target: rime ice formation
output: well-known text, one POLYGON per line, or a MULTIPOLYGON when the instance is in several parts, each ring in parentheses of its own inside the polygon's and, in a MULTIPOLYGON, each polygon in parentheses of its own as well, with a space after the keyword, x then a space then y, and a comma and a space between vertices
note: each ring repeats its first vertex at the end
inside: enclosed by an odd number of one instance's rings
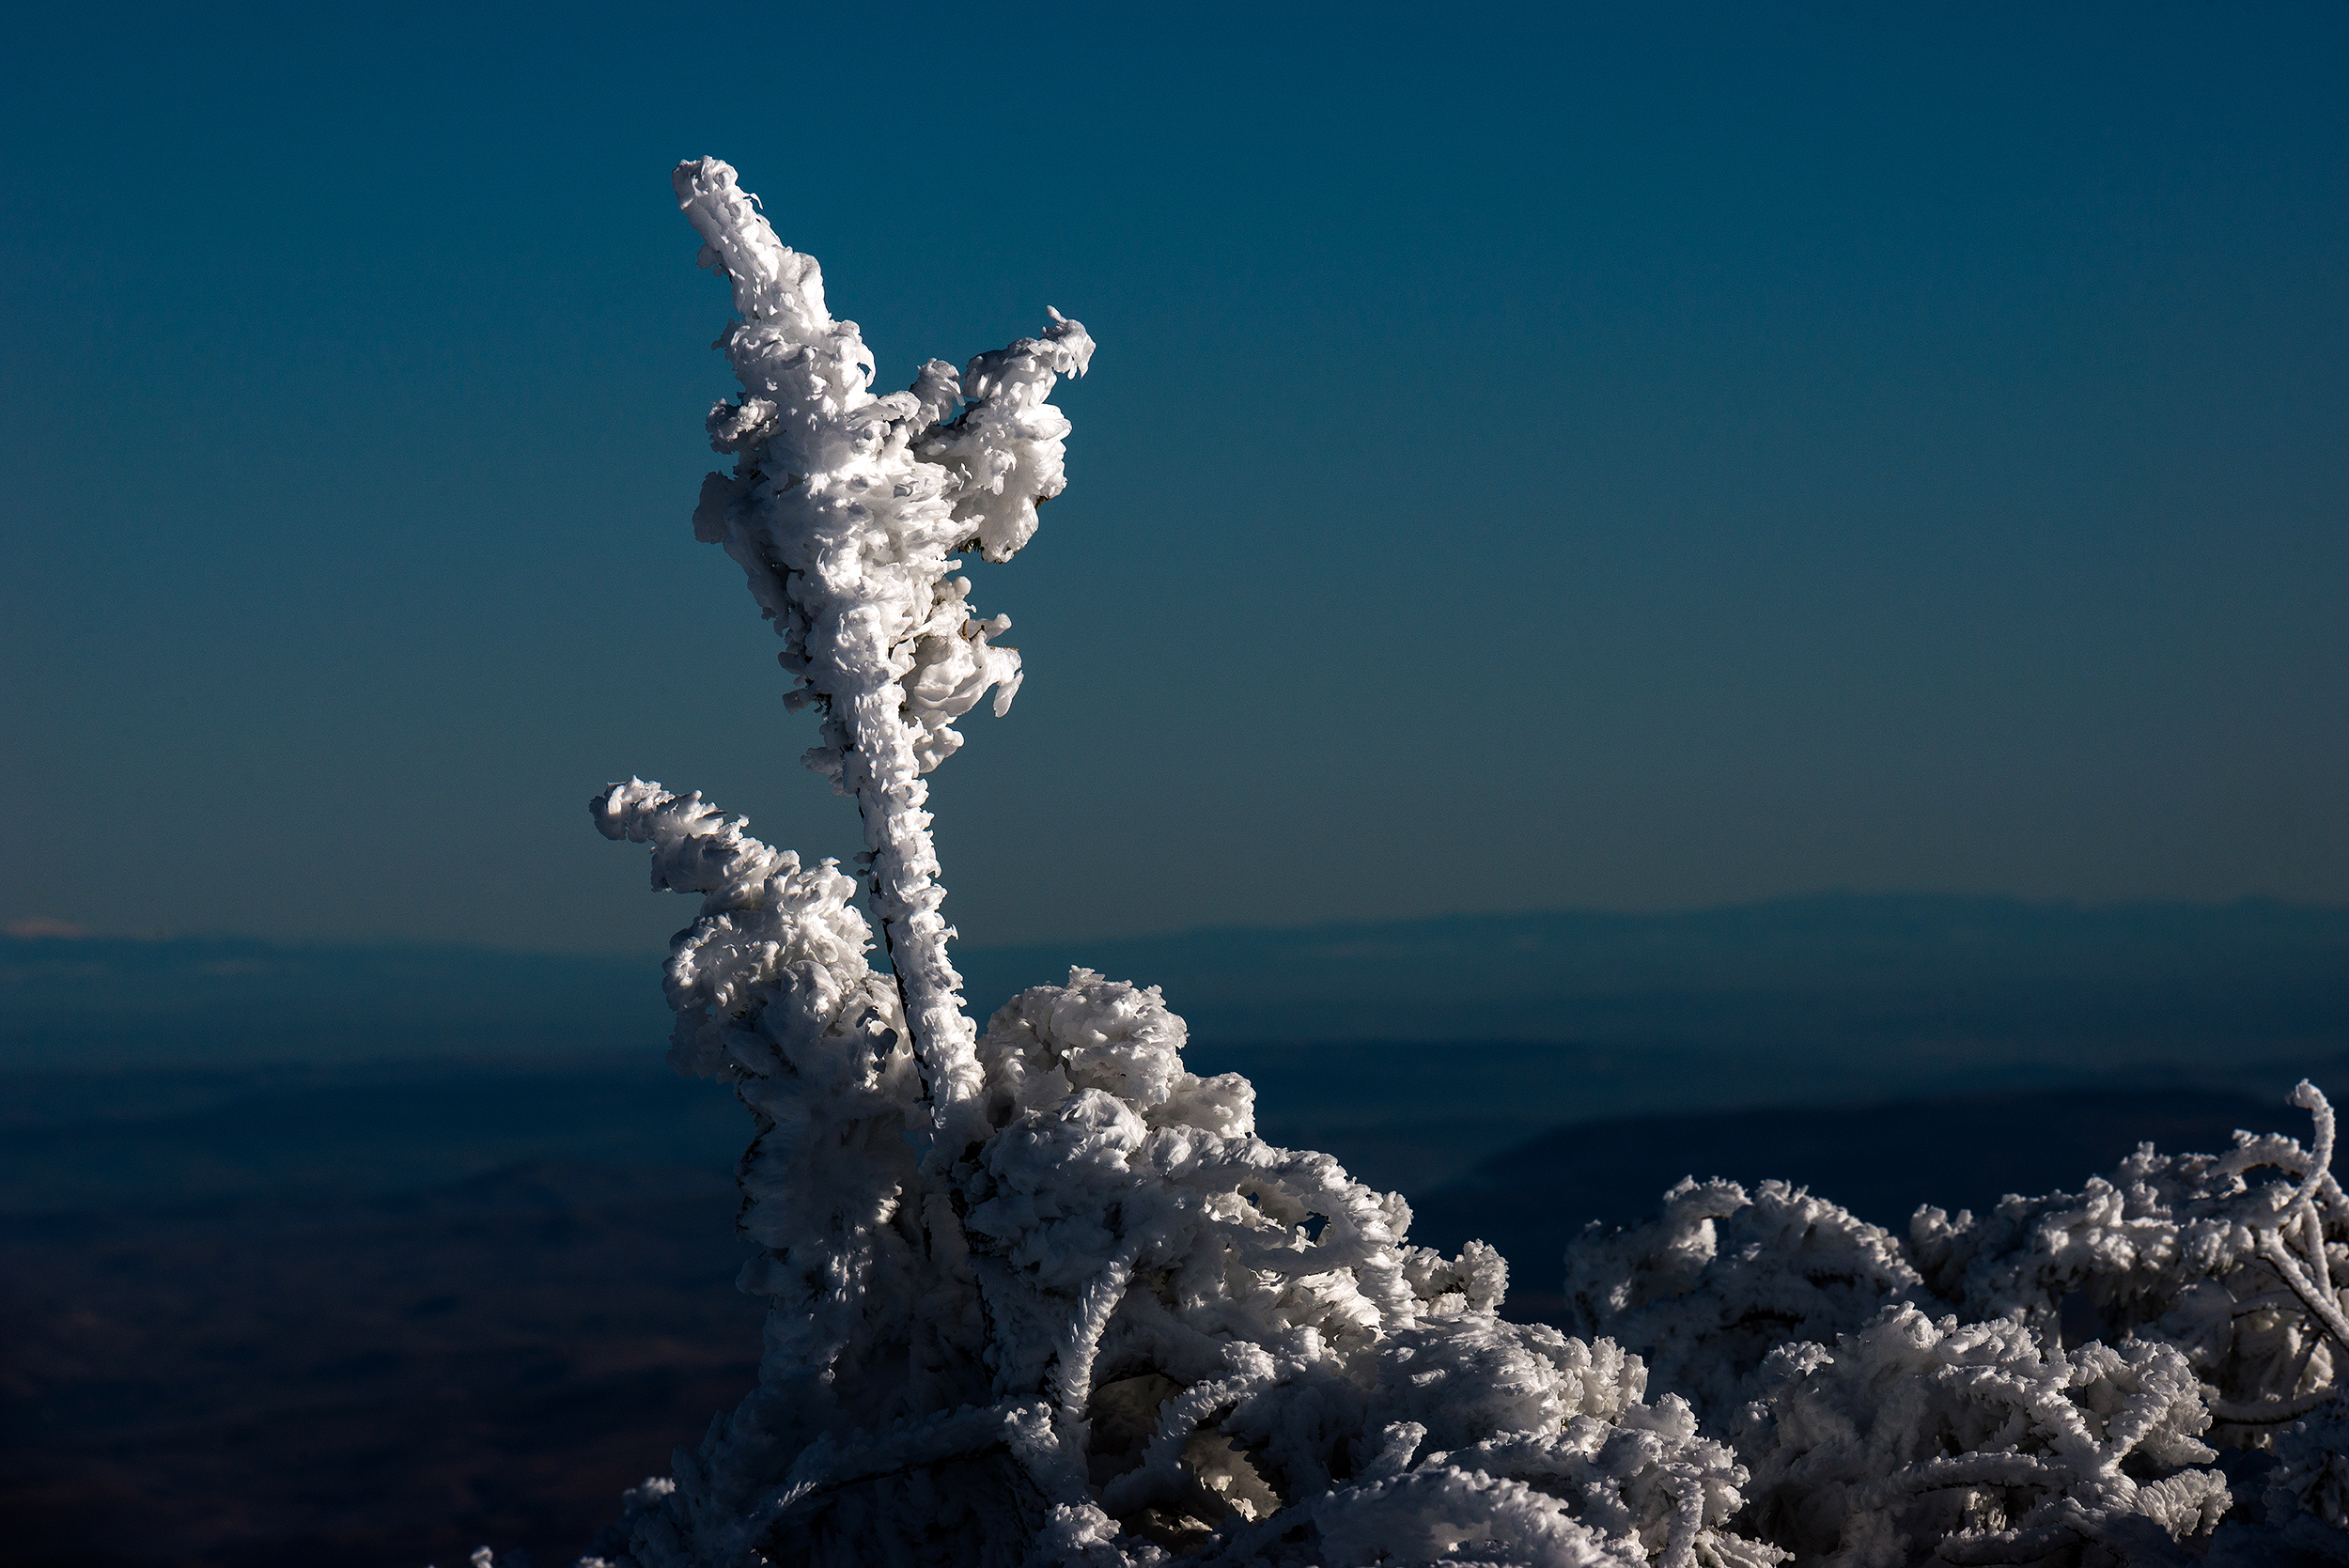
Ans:
POLYGON ((665 971, 677 1069, 731 1085, 755 1126, 740 1169, 743 1289, 770 1301, 759 1383, 664 1475, 633 1489, 583 1568, 739 1568, 778 1563, 1150 1568, 1446 1563, 1761 1568, 1773 1563, 2349 1561, 2349 1479, 2341 1390, 2349 1208, 2330 1172, 2330 1108, 2304 1085, 2316 1143, 2245 1137, 2224 1157, 2139 1155, 2081 1193, 2007 1201, 1986 1219, 1923 1210, 1905 1240, 1783 1184, 1681 1183, 1643 1224, 1585 1235, 1564 1263, 1576 1334, 1501 1318, 1507 1267, 1481 1242, 1450 1258, 1408 1242, 1408 1205, 1352 1180, 1333 1159, 1256 1138, 1250 1084, 1185 1068, 1185 1027, 1158 993, 1082 970, 1011 999, 978 1031, 957 995, 922 779, 962 744, 953 724, 992 689, 999 713, 1019 687, 1019 660, 971 610, 957 554, 1009 560, 1061 487, 1065 421, 1045 399, 1091 359, 1091 337, 1054 312, 1044 334, 877 396, 858 328, 829 317, 817 263, 784 247, 723 163, 681 164, 675 190, 739 313, 720 340, 743 387, 708 424, 735 470, 707 479, 693 526, 739 563, 822 734, 808 760, 859 803, 890 973, 878 972, 851 877, 767 846, 699 797, 631 779, 591 802, 602 833, 650 846, 653 887, 700 898, 665 971), (2062 1343, 2067 1297, 2101 1314, 2102 1340, 2062 1343))

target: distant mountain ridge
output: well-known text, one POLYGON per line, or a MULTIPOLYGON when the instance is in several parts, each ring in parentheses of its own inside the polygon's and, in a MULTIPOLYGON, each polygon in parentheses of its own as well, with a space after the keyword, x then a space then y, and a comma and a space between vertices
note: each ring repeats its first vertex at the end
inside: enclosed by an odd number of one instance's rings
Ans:
POLYGON ((1811 1023, 1954 1032, 1995 1018, 2005 1028, 2131 1030, 2160 1036, 2217 1023, 2263 1035, 2340 1038, 2349 1020, 2349 908, 2248 900, 2224 905, 2154 903, 2097 907, 1976 896, 1820 894, 1688 911, 1648 913, 1566 910, 1268 929, 1214 928, 1164 937, 970 949, 957 956, 977 996, 1060 978, 1072 962, 1160 987, 1199 1036, 1237 1039, 1626 1039, 1672 1035, 1719 1041, 1723 1024, 1761 1040, 1811 1023), (1733 1001, 1752 1011, 1744 1024, 1722 1016, 1733 1001))
MULTIPOLYGON (((1273 928, 1216 928, 1156 937, 958 949, 973 1008, 983 1015, 1026 986, 1062 980, 1072 964, 1160 987, 1201 1043, 1560 1041, 1595 1048, 1735 1049, 1934 1048, 2173 1057, 2219 1048, 2257 1055, 2349 1049, 2349 908, 2265 902, 2091 907, 1967 896, 1828 894, 1659 915, 1571 910, 1273 928)), ((0 1066, 40 1069, 155 1062, 190 1065, 422 1056, 493 1059, 658 1049, 667 1032, 656 956, 563 955, 452 945, 296 946, 231 939, 131 939, 0 936, 0 1066)))
POLYGON ((411 1056, 523 1057, 658 1048, 669 1027, 657 958, 521 953, 456 944, 288 945, 249 939, 0 937, 0 1067, 46 1069, 148 1063, 208 1066, 282 1061, 340 1062, 411 1056))

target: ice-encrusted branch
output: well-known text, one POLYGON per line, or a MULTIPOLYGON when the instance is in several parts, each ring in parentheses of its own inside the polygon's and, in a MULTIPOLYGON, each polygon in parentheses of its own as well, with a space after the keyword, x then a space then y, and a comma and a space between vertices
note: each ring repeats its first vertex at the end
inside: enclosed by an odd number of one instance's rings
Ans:
POLYGON ((663 986, 676 1017, 671 1060, 678 1070, 692 1076, 767 1075, 776 1070, 775 1049, 832 1030, 853 1000, 895 1001, 867 965, 868 927, 851 902, 856 887, 830 860, 804 869, 795 852, 773 849, 749 834, 743 818, 728 819, 696 792, 681 795, 632 779, 591 801, 591 816, 606 838, 649 844, 653 889, 703 895, 698 919, 674 941, 663 986))
POLYGON ((737 318, 719 338, 742 389, 739 400, 714 407, 707 423, 715 449, 736 456, 733 473, 708 476, 694 518, 697 537, 723 544, 786 644, 780 660, 800 681, 794 697, 823 714, 823 742, 808 760, 856 799, 863 820, 873 897, 938 1125, 970 1132, 960 1110, 976 1091, 975 1028, 962 1009, 922 776, 962 743, 952 723, 993 688, 1000 715, 1020 683, 1018 654, 990 644, 1010 623, 970 613, 967 580, 951 576, 957 552, 977 548, 989 561, 1005 561, 1034 534, 1036 505, 1062 492, 1065 419, 1046 401, 1060 376, 1083 374, 1094 348, 1084 327, 1052 311, 1045 333, 972 360, 964 375, 933 359, 908 391, 878 396, 868 389, 875 363, 855 324, 830 317, 818 263, 784 246, 727 163, 705 158, 678 164, 672 180, 681 209, 705 241, 701 260, 730 279, 737 318))
POLYGON ((2314 1140, 2308 1171, 2281 1199, 2282 1221, 2258 1229, 2260 1253, 2334 1345, 2336 1358, 2349 1354, 2349 1314, 2344 1314, 2341 1290, 2334 1281, 2318 1204, 2320 1193, 2338 1201, 2340 1190, 2329 1168, 2335 1142, 2335 1117, 2327 1099, 2310 1080, 2302 1079, 2294 1090, 2293 1104, 2312 1113, 2314 1140))

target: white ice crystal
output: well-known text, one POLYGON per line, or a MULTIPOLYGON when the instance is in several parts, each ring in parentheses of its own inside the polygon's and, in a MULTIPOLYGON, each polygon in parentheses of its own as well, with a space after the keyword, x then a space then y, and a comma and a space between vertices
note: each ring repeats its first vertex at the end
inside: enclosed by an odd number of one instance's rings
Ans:
POLYGON ((876 396, 859 329, 830 317, 817 263, 786 248, 723 163, 680 164, 674 188, 739 314, 719 340, 742 386, 707 423, 734 469, 706 480, 693 529, 739 563, 822 734, 809 759, 860 806, 870 898, 891 962, 879 971, 850 877, 769 847, 699 798, 631 779, 591 802, 600 831, 651 847, 653 886, 700 899, 667 964, 676 1067, 731 1085, 755 1127, 740 1167, 743 1288, 770 1302, 758 1384, 664 1475, 634 1488, 582 1568, 750 1568, 750 1564, 1324 1565, 1455 1563, 1760 1568, 1775 1563, 2257 1561, 2349 1558, 2341 1402, 2349 1210, 2330 1174, 2331 1112, 2305 1085, 2317 1145, 2246 1138, 2221 1157, 2139 1156, 2081 1194, 2010 1200, 1985 1219, 1923 1211, 1906 1241, 1783 1184, 1682 1183, 1644 1225, 1587 1234, 1565 1261, 1576 1334, 1501 1318, 1509 1269, 1481 1242, 1449 1257, 1408 1242, 1408 1204, 1351 1179, 1334 1159, 1257 1138, 1251 1085, 1187 1069, 1185 1027, 1158 993, 1081 970, 1010 999, 980 1032, 957 994, 922 777, 963 743, 953 725, 991 690, 1000 713, 1019 685, 1019 660, 969 607, 960 553, 1004 562, 1035 535, 1037 504, 1061 492, 1066 422, 1046 399, 1094 350, 1074 320, 954 367, 930 360, 909 391, 876 396), (2114 1343, 2060 1343, 2062 1301, 2092 1301, 2114 1343), (2232 1482, 2206 1436, 2259 1462, 2232 1482))

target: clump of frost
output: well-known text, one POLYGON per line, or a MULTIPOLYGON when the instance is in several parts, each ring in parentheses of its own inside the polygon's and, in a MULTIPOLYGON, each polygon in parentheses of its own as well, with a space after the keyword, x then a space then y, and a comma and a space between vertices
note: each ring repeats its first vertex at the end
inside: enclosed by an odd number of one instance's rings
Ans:
POLYGON ((743 1288, 770 1303, 758 1384, 662 1475, 631 1489, 583 1568, 747 1568, 761 1563, 1143 1567, 1450 1563, 1758 1568, 1776 1563, 2349 1561, 2342 1369, 2349 1208, 2331 1174, 2331 1110, 2304 1084, 2317 1141, 2243 1136, 2225 1157, 2139 1155, 2080 1193, 2009 1199, 1985 1219, 1922 1210, 1905 1240, 1784 1184, 1682 1183, 1643 1224, 1587 1233, 1564 1260, 1573 1333, 1501 1318, 1508 1268, 1481 1242, 1449 1257, 1408 1241, 1408 1204, 1353 1180, 1334 1159, 1260 1140, 1248 1082, 1188 1070, 1185 1027, 1158 992, 1081 970, 1011 999, 979 1030, 951 964, 924 777, 964 743, 954 725, 991 691, 1000 714, 1022 678, 1003 618, 975 615, 958 556, 1010 560, 1063 485, 1066 422, 1047 399, 1094 351, 1084 328, 1052 311, 1042 333, 955 367, 932 359, 907 391, 878 395, 859 329, 830 317, 817 263, 784 247, 726 164, 682 163, 673 184, 738 312, 720 340, 742 388, 706 422, 733 469, 706 480, 693 529, 739 563, 821 737, 807 760, 859 804, 885 973, 849 875, 768 846, 700 798, 631 779, 591 802, 599 831, 650 847, 653 887, 699 898, 666 966, 676 1067, 731 1086, 755 1129, 740 1166, 743 1288), (2102 1316, 2111 1343, 2061 1343, 2062 1306, 2080 1296, 2102 1316))

